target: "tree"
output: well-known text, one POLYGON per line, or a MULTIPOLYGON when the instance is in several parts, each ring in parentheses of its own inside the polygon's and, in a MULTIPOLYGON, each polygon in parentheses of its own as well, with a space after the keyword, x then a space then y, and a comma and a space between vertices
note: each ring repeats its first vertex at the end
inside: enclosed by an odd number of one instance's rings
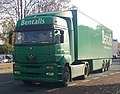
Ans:
POLYGON ((15 27, 15 24, 18 19, 21 19, 28 15, 35 13, 38 13, 51 11, 62 10, 68 8, 67 4, 72 0, 0 0, 0 24, 2 27, 3 34, 0 35, 0 37, 1 37, 4 42, 5 40, 4 49, 2 51, 5 53, 10 53, 13 51, 9 49, 13 48, 12 47, 12 46, 8 44, 8 35, 9 31, 13 32, 15 27))
POLYGON ((0 36, 0 37, 2 40, 3 42, 4 40, 4 44, 1 48, 0 53, 3 54, 7 54, 7 53, 11 54, 12 52, 12 47, 13 49, 12 45, 8 44, 8 40, 9 42, 8 37, 8 31, 13 31, 15 25, 12 23, 13 22, 8 19, 6 19, 6 20, 1 22, 0 25, 2 26, 2 30, 3 32, 0 36))
POLYGON ((72 0, 0 0, 0 20, 2 23, 1 22, 2 26, 2 27, 4 31, 4 32, 13 31, 15 27, 15 24, 18 19, 21 19, 30 14, 44 12, 53 11, 60 10, 68 8, 67 4, 72 0), (8 26, 5 25, 7 24, 8 26))
POLYGON ((23 18, 28 15, 32 13, 36 13, 45 12, 59 10, 66 8, 66 4, 70 2, 70 0, 1 0, 0 3, 0 8, 1 10, 0 15, 2 15, 0 18, 3 19, 7 17, 9 20, 10 18, 15 24, 16 20, 23 18))

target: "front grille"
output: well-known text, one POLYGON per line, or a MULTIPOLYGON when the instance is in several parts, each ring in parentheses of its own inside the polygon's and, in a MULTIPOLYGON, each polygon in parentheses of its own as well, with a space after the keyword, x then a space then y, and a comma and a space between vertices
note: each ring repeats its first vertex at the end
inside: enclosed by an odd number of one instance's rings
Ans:
POLYGON ((43 66, 23 66, 26 68, 41 68, 43 66))
POLYGON ((44 73, 29 73, 21 72, 21 74, 27 77, 44 77, 44 73))
POLYGON ((19 62, 22 64, 45 64, 47 62, 19 62))

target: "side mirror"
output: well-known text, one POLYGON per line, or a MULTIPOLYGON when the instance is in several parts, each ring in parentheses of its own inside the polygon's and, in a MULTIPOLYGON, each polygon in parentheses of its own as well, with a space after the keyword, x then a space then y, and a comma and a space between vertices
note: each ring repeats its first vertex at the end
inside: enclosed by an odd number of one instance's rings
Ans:
POLYGON ((12 44, 12 34, 14 33, 10 32, 9 33, 9 44, 12 44))

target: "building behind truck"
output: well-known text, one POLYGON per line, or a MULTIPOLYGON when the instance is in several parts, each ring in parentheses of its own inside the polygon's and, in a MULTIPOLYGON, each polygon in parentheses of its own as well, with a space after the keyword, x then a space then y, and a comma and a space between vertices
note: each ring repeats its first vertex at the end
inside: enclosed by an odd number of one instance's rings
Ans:
POLYGON ((43 82, 56 82, 60 83, 64 85, 67 85, 71 79, 80 76, 84 79, 88 76, 89 73, 96 70, 101 70, 99 71, 104 72, 106 70, 108 70, 112 60, 112 31, 98 22, 86 15, 77 10, 70 10, 66 11, 61 11, 53 12, 41 13, 28 16, 23 19, 18 20, 17 25, 16 23, 15 34, 14 53, 14 58, 13 58, 15 63, 13 67, 13 71, 15 80, 20 80, 24 82, 24 83, 43 82))

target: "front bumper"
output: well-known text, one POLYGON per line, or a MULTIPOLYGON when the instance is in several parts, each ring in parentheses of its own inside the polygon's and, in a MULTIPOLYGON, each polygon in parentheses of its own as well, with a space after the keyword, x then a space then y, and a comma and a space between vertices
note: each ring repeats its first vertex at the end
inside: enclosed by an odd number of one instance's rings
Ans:
POLYGON ((37 65, 31 64, 21 64, 23 65, 14 64, 13 68, 14 78, 16 80, 26 80, 33 81, 48 82, 59 82, 63 81, 63 70, 61 65, 53 64, 35 64, 37 65))

